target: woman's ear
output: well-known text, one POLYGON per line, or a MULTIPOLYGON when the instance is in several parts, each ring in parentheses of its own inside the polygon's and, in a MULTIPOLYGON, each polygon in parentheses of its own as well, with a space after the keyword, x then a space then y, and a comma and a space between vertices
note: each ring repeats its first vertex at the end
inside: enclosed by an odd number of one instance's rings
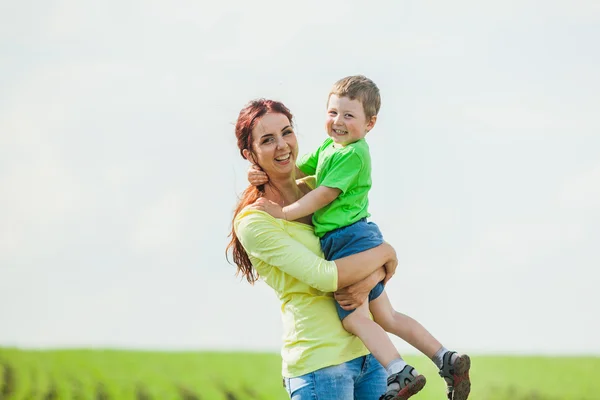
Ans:
POLYGON ((248 149, 244 149, 242 152, 244 158, 251 162, 253 164, 257 164, 257 163, 252 152, 251 153, 248 149))

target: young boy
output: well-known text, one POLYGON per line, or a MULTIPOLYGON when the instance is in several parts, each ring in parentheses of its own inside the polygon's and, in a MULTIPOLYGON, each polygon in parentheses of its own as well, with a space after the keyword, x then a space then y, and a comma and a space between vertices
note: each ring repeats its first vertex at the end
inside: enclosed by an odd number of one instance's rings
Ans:
MULTIPOLYGON (((368 214, 368 195, 371 185, 371 161, 368 146, 364 138, 375 125, 380 106, 379 88, 369 79, 361 75, 346 77, 335 83, 329 94, 327 109, 326 127, 329 138, 313 153, 300 158, 296 166, 305 175, 316 175, 317 187, 298 201, 282 208, 274 202, 264 209, 273 216, 291 221, 312 214, 315 232, 320 238, 323 252, 328 260, 333 260, 370 249, 383 243, 383 237, 376 224, 367 221, 368 214)), ((394 334, 411 344, 434 361, 448 385, 448 400, 467 400, 470 390, 469 370, 471 361, 467 355, 460 355, 445 348, 417 321, 394 310, 389 301, 382 280, 369 294, 368 301, 354 310, 347 311, 336 303, 339 316, 345 329, 359 337, 374 356, 388 371, 387 392, 382 396, 383 400, 405 400, 420 391, 427 380, 403 360, 387 335, 386 331, 394 334), (370 319, 369 311, 373 314, 374 321, 370 319)), ((264 173, 250 170, 249 177, 251 183, 257 185, 264 183, 268 179, 264 173)))

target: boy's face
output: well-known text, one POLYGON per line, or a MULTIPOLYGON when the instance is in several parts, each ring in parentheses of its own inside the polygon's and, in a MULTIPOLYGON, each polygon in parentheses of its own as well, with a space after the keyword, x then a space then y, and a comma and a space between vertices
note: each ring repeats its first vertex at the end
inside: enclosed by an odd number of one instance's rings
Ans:
POLYGON ((328 134, 336 144, 345 145, 352 143, 364 138, 369 130, 373 129, 377 117, 373 116, 368 121, 365 115, 362 103, 356 99, 352 100, 347 97, 342 97, 332 94, 329 99, 327 108, 326 127, 328 134))

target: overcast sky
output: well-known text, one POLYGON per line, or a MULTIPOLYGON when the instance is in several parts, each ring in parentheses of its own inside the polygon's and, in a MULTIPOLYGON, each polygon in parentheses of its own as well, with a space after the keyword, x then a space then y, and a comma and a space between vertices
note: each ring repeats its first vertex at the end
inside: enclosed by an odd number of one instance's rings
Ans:
MULTIPOLYGON (((325 96, 334 81, 350 74, 366 74, 381 87, 382 106, 377 125, 368 137, 373 159, 372 217, 399 254, 400 267, 387 289, 394 306, 426 325, 447 347, 474 352, 600 353, 600 290, 600 6, 596 0, 548 1, 273 1, 5 1, 0 1, 0 345, 31 347, 116 347, 162 349, 248 349, 278 351, 281 333, 278 299, 263 282, 253 287, 239 280, 224 256, 233 208, 246 183, 246 162, 240 158, 232 129, 238 112, 250 98, 265 97, 283 101, 294 112, 301 153, 312 151, 324 138, 325 96)), ((402 352, 415 351, 396 339, 402 352)))

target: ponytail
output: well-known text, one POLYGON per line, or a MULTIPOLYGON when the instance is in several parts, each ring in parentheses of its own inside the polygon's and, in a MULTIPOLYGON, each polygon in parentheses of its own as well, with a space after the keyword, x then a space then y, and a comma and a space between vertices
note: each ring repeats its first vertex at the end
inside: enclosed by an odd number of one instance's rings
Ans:
POLYGON ((254 268, 246 251, 239 240, 235 231, 234 226, 235 220, 237 216, 247 205, 252 204, 260 197, 264 196, 264 185, 257 187, 252 185, 244 190, 234 212, 232 220, 232 228, 228 237, 232 237, 226 249, 226 258, 229 260, 228 254, 230 249, 232 250, 233 262, 236 264, 237 268, 236 276, 240 276, 245 277, 250 284, 254 284, 258 280, 259 276, 254 268))
MULTIPOLYGON (((238 148, 242 157, 245 158, 244 154, 244 150, 252 151, 252 132, 257 121, 269 112, 282 114, 286 116, 291 124, 293 117, 289 109, 282 103, 277 101, 264 99, 257 99, 248 103, 240 112, 236 123, 235 130, 238 148)), ((251 185, 243 192, 234 212, 232 220, 232 229, 230 234, 231 240, 226 248, 226 257, 229 262, 228 253, 231 248, 233 258, 233 262, 237 265, 237 271, 236 275, 241 275, 246 278, 249 283, 254 284, 258 279, 258 274, 254 268, 246 251, 243 247, 236 234, 234 227, 235 219, 244 207, 255 202, 260 197, 264 196, 264 185, 256 187, 251 185)))

